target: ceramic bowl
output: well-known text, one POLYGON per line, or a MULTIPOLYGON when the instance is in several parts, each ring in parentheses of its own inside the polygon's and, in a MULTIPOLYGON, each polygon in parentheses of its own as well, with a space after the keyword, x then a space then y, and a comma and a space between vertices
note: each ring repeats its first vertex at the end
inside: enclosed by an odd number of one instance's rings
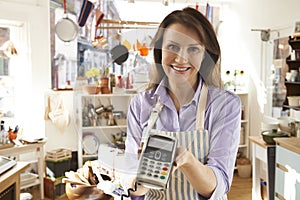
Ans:
POLYGON ((274 140, 274 138, 281 137, 288 137, 288 133, 280 131, 278 131, 274 129, 273 130, 263 131, 261 134, 263 138, 263 139, 267 144, 274 145, 276 144, 274 140))

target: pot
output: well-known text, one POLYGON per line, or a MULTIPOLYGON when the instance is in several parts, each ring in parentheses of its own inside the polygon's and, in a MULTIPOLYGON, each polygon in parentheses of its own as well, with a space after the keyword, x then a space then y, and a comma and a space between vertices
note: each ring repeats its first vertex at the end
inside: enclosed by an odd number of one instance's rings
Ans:
POLYGON ((62 19, 56 23, 55 27, 55 31, 59 39, 60 39, 65 42, 70 42, 74 40, 77 36, 78 30, 78 28, 76 24, 72 19, 68 18, 68 16, 66 12, 66 0, 63 0, 64 11, 64 15, 62 19))
POLYGON ((122 45, 118 45, 116 46, 110 51, 113 61, 114 62, 120 65, 124 63, 128 58, 129 55, 128 50, 126 47, 127 46, 122 45))
POLYGON ((275 129, 271 130, 263 131, 261 134, 263 138, 263 139, 267 144, 274 145, 276 144, 274 140, 274 138, 281 137, 288 137, 288 133, 280 131, 277 131, 277 129, 275 129))

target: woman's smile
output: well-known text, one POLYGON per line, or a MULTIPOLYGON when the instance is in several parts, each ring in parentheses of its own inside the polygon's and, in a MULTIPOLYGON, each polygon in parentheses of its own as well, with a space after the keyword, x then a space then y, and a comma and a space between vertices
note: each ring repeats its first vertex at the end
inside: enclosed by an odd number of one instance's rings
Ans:
POLYGON ((191 69, 191 67, 180 67, 172 65, 170 67, 174 70, 178 72, 183 72, 187 71, 191 69))

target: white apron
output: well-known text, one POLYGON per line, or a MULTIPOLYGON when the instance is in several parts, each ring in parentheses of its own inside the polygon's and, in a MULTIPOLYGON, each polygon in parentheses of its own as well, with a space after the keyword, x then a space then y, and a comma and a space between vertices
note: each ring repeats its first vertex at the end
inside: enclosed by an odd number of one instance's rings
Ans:
MULTIPOLYGON (((184 147, 192 153, 200 162, 204 164, 207 162, 207 158, 209 147, 209 135, 207 130, 204 130, 204 118, 205 114, 206 102, 208 90, 206 84, 203 84, 197 109, 196 124, 197 130, 192 131, 178 132, 167 132, 163 131, 155 130, 158 134, 164 134, 170 136, 176 137, 178 141, 178 146, 184 147)), ((145 196, 145 200, 198 200, 198 195, 184 176, 178 169, 172 175, 170 178, 168 190, 163 191, 151 189, 145 196)), ((148 128, 153 126, 158 117, 157 108, 155 113, 152 112, 149 119, 148 128)), ((159 112, 163 106, 158 99, 156 107, 160 107, 159 112)), ((222 197, 218 198, 218 200, 227 200, 227 196, 225 195, 222 197)))

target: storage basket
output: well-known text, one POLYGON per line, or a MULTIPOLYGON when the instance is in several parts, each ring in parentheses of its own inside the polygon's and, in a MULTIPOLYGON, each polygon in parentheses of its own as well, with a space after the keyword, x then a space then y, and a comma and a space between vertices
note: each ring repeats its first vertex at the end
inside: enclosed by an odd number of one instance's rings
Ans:
POLYGON ((68 159, 72 157, 72 153, 71 150, 66 149, 62 148, 58 148, 60 149, 54 149, 56 150, 49 151, 46 153, 46 157, 45 159, 49 161, 54 161, 54 162, 63 160, 68 159))
POLYGON ((243 165, 237 165, 237 168, 239 177, 244 178, 250 178, 251 176, 251 164, 247 164, 243 165))

